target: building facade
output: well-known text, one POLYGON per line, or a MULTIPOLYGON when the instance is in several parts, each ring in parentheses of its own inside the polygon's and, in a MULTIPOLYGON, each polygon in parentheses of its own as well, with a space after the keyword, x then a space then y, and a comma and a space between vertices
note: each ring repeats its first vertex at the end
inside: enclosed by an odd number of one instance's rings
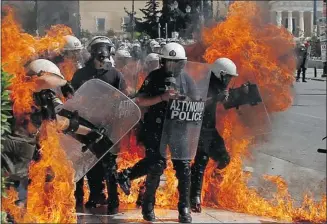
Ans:
MULTIPOLYGON (((309 1, 269 1, 270 10, 271 14, 271 22, 279 26, 283 26, 289 30, 295 37, 311 37, 314 31, 314 16, 313 11, 314 9, 313 0, 309 1)), ((323 16, 323 0, 317 0, 317 20, 323 16)))

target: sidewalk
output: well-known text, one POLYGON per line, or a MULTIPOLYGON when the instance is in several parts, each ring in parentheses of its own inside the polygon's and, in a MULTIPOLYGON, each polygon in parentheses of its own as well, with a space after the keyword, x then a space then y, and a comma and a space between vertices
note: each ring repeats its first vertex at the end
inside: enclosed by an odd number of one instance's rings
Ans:
MULTIPOLYGON (((201 213, 192 214, 193 223, 278 223, 278 221, 268 218, 261 217, 227 211, 209 208, 205 208, 201 213)), ((90 214, 84 213, 77 213, 78 217, 78 223, 151 223, 143 220, 140 209, 129 209, 123 210, 118 214, 113 216, 103 215, 100 214, 105 214, 106 207, 98 208, 97 215, 90 214)), ((155 209, 157 221, 153 223, 178 223, 178 213, 176 210, 160 209, 155 209)))
MULTIPOLYGON (((323 69, 317 69, 317 77, 314 77, 314 68, 308 68, 306 71, 306 78, 310 80, 321 81, 327 81, 327 78, 325 77, 321 77, 323 73, 323 69)), ((295 73, 295 78, 296 76, 296 71, 295 73)), ((301 75, 302 77, 302 74, 301 75)))

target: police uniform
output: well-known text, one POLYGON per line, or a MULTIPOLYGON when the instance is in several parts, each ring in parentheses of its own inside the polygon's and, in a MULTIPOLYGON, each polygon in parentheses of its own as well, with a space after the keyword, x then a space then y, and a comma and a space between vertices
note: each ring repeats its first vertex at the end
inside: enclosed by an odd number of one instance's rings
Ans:
MULTIPOLYGON (((104 191, 103 177, 105 177, 107 183, 108 193, 108 209, 113 208, 118 208, 119 203, 116 180, 115 177, 117 171, 117 167, 116 160, 117 156, 110 153, 107 153, 100 162, 97 163, 87 174, 88 181, 90 189, 90 195, 89 206, 95 206, 97 200, 104 199, 103 189, 104 191)), ((99 79, 107 83, 120 90, 124 91, 127 87, 122 75, 119 71, 112 67, 107 70, 99 70, 95 69, 94 65, 92 60, 87 62, 85 67, 76 71, 71 82, 72 86, 77 89, 85 82, 89 80, 94 78, 99 79)), ((76 183, 76 188, 75 195, 78 203, 82 203, 83 197, 83 179, 76 183)), ((104 146, 100 142, 94 146, 94 151, 102 150, 104 146)))
MULTIPOLYGON (((146 157, 144 161, 143 166, 148 166, 147 173, 146 188, 142 209, 143 215, 152 210, 155 202, 155 194, 160 182, 160 177, 166 167, 166 160, 160 153, 160 144, 162 132, 167 106, 167 102, 161 102, 149 107, 147 112, 144 117, 144 123, 142 129, 142 141, 146 149, 146 157)), ((178 187, 179 193, 179 201, 178 206, 180 211, 186 208, 189 208, 189 199, 190 169, 190 160, 173 160, 174 169, 176 170, 176 175, 179 181, 178 187)), ((163 67, 152 72, 151 72, 144 82, 138 93, 138 96, 147 97, 154 97, 163 94, 165 91, 165 80, 167 77, 163 67)), ((192 98, 196 96, 196 90, 194 82, 186 73, 182 72, 179 76, 176 77, 176 89, 180 91, 181 94, 188 96, 192 98)), ((137 171, 146 171, 139 163, 136 166, 137 171)), ((185 147, 179 150, 189 150, 185 147)), ((138 177, 143 173, 139 172, 138 177)), ((138 172, 134 172, 135 175, 138 172)))
POLYGON ((205 169, 207 165, 210 158, 217 162, 218 162, 218 168, 223 169, 229 162, 229 155, 226 149, 224 141, 216 129, 216 113, 217 101, 220 101, 217 98, 218 94, 226 88, 218 82, 214 76, 211 76, 208 93, 208 99, 212 98, 210 102, 206 104, 204 112, 203 120, 201 129, 199 142, 196 156, 193 164, 191 168, 192 173, 191 176, 191 202, 192 210, 196 210, 201 211, 201 208, 196 208, 196 204, 200 205, 200 200, 205 169))

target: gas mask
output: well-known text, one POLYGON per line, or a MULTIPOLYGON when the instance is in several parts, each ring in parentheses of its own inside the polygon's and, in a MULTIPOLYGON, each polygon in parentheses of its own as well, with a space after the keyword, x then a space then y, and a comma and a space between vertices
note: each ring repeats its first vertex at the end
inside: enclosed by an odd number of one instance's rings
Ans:
POLYGON ((113 67, 110 57, 111 56, 113 51, 114 51, 113 47, 112 47, 105 45, 99 45, 95 47, 92 50, 92 55, 94 59, 94 65, 95 69, 100 70, 108 70, 112 67, 113 67))

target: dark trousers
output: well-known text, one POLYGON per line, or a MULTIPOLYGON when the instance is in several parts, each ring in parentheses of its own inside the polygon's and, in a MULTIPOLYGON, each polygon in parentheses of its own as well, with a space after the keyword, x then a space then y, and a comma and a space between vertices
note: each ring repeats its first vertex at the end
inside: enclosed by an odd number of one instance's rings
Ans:
POLYGON ((297 76, 296 80, 299 80, 300 79, 301 71, 302 73, 302 81, 305 81, 306 75, 306 68, 303 66, 301 66, 297 71, 297 76))
MULTIPOLYGON (((105 180, 107 185, 108 198, 108 202, 110 205, 114 205, 118 207, 119 202, 118 195, 116 179, 117 169, 117 165, 116 160, 117 156, 110 153, 107 153, 90 171, 86 174, 90 191, 90 198, 95 200, 102 195, 105 187, 103 180, 105 180)), ((77 200, 81 200, 84 194, 83 191, 83 178, 76 183, 76 187, 75 196, 77 200)))
POLYGON ((206 167, 210 158, 218 163, 218 168, 224 168, 229 162, 229 157, 223 138, 219 134, 215 128, 207 131, 202 131, 200 137, 197 153, 193 164, 191 168, 191 198, 201 197, 201 193, 202 189, 204 174, 206 167))

